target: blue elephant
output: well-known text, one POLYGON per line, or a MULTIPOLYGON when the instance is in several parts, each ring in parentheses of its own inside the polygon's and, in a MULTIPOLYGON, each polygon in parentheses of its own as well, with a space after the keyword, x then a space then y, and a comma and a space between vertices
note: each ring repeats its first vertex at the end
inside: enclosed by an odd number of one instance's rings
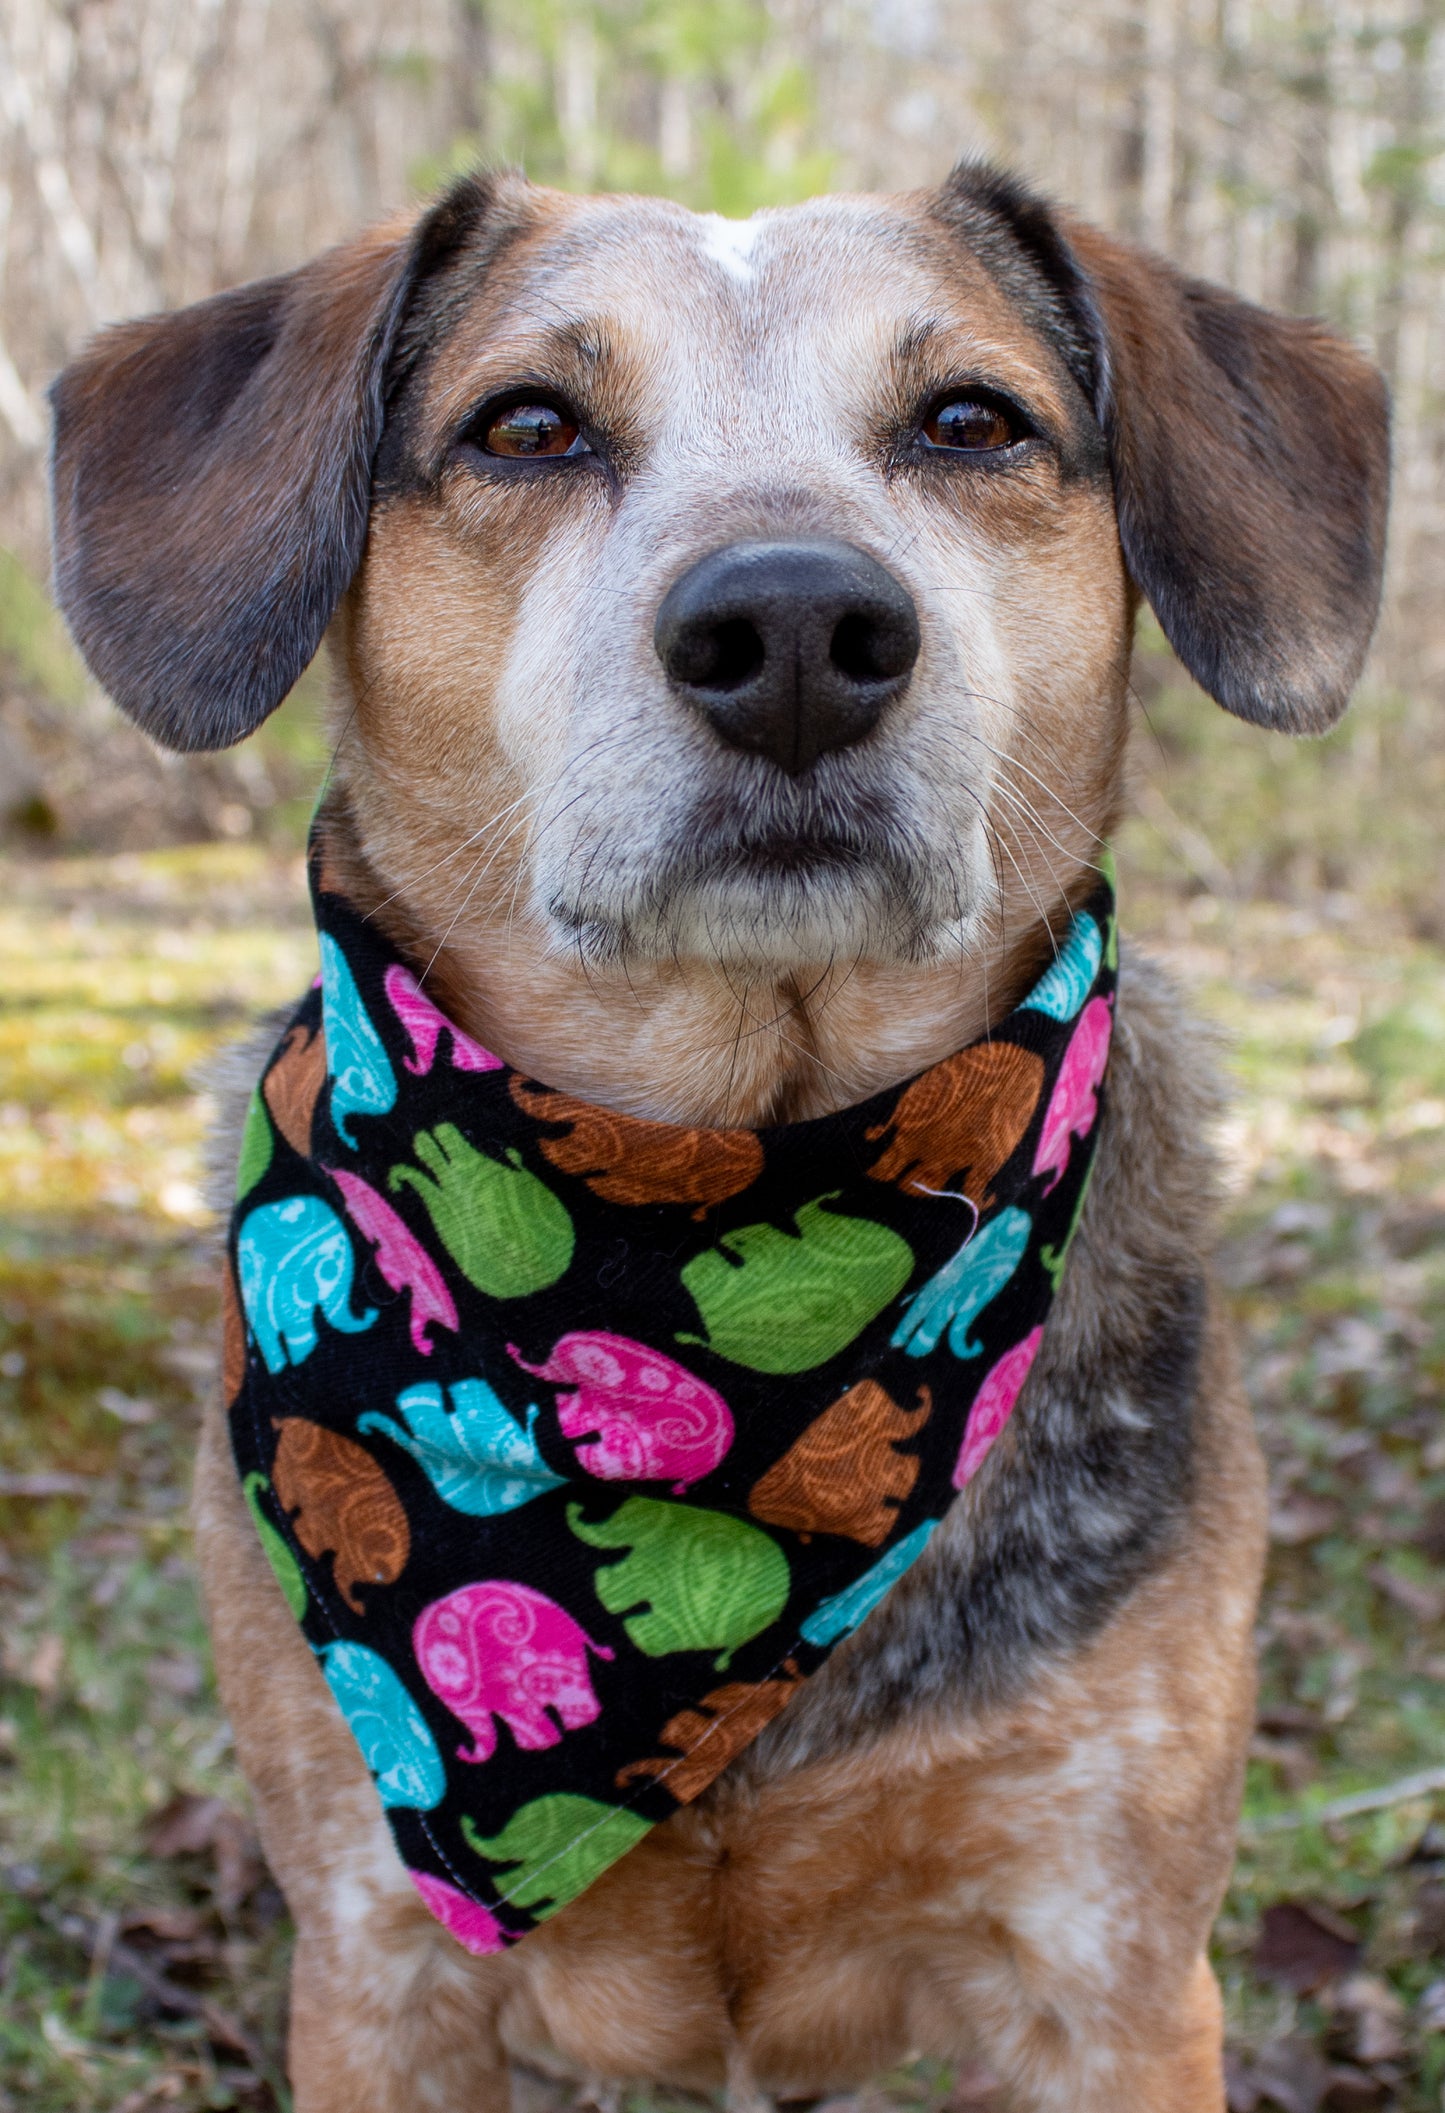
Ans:
POLYGON ((1104 955, 1104 939, 1096 919, 1082 910, 1075 916, 1066 939, 1054 961, 1023 1002, 1021 1009, 1037 1011, 1063 1023, 1078 1014, 1091 990, 1104 955))
POLYGON ((416 1704, 388 1662, 376 1652, 355 1642, 341 1641, 318 1650, 325 1678, 375 1779, 383 1806, 430 1810, 440 1802, 447 1787, 444 1768, 434 1737, 416 1704))
POLYGON ((984 1346, 967 1340, 974 1320, 1006 1286, 1027 1249, 1032 1223, 1028 1213, 1010 1206, 972 1237, 911 1299, 893 1335, 892 1347, 920 1357, 932 1352, 947 1329, 950 1351, 962 1360, 980 1355, 984 1346))
POLYGON ((822 1602, 801 1625, 801 1638, 818 1647, 827 1647, 859 1626, 922 1552, 939 1521, 927 1519, 911 1531, 850 1586, 822 1602))
POLYGON ((355 1258, 350 1238, 339 1216, 319 1197, 299 1196, 258 1207, 245 1218, 238 1240, 238 1271, 242 1301, 253 1334, 271 1373, 302 1362, 317 1347, 317 1311, 338 1331, 355 1334, 371 1326, 378 1316, 374 1308, 355 1316, 350 1306, 355 1258))
POLYGON ((442 1501, 465 1514, 490 1517, 524 1505, 565 1480, 548 1467, 537 1446, 534 1427, 539 1412, 535 1404, 527 1407, 525 1428, 518 1423, 485 1380, 467 1379, 450 1385, 451 1411, 446 1406, 442 1385, 428 1382, 412 1386, 399 1395, 396 1405, 406 1427, 381 1412, 371 1411, 358 1418, 357 1431, 380 1431, 411 1453, 425 1472, 442 1501))
POLYGON ((333 1124, 345 1143, 354 1150, 357 1142, 346 1125, 353 1114, 385 1115, 395 1105, 398 1090, 395 1073, 381 1039, 363 1003, 343 952, 327 933, 319 938, 325 1034, 331 1085, 330 1108, 333 1124))

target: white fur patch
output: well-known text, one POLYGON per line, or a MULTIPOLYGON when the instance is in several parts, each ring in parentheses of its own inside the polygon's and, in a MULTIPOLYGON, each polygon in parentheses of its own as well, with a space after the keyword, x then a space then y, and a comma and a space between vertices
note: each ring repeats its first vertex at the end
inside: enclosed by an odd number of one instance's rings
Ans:
POLYGON ((718 265, 731 277, 740 283, 747 284, 755 277, 752 253, 761 230, 761 223, 756 215, 746 221, 732 220, 716 214, 700 215, 703 254, 718 265))

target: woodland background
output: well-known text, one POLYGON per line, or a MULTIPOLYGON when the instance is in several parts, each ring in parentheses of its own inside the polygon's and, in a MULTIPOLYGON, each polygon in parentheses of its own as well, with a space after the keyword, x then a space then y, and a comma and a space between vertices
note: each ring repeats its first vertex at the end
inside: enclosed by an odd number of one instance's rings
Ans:
MULTIPOLYGON (((1235 1096, 1221 1137, 1230 1183, 1223 1265, 1273 1477, 1273 1542, 1244 1843, 1215 1944, 1229 2010, 1233 2113, 1445 2105, 1445 734, 1445 0, 412 0, 0 0, 0 2109, 283 2108, 285 1910, 261 1862, 210 1681, 184 1516, 197 1407, 215 1372, 214 1274, 201 1171, 211 1053, 312 974, 298 847, 324 761, 314 673, 260 737, 227 758, 162 759, 120 721, 82 672, 45 597, 44 385, 96 325, 283 267, 480 158, 571 186, 649 188, 735 215, 824 189, 933 182, 962 151, 990 152, 1094 218, 1264 302, 1325 315, 1375 352, 1396 397, 1396 501, 1386 613, 1360 702, 1329 740, 1295 745, 1228 721, 1191 690, 1146 619, 1140 634, 1134 813, 1120 845, 1126 928, 1172 962, 1226 1038, 1235 1096)), ((867 2106, 991 2106, 986 2076, 916 2068, 880 2083, 867 2106)), ((529 2083, 523 2113, 559 2102, 529 2083)))

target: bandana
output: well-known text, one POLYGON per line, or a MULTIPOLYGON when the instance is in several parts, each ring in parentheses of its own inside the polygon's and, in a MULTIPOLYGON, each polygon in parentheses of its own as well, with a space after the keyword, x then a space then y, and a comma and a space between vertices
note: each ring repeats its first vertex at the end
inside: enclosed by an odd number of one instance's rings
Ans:
POLYGON ((384 938, 328 886, 313 843, 312 886, 322 970, 268 1063, 247 1117, 229 1245, 225 1380, 235 1458, 261 1543, 374 1779, 403 1861, 427 1906, 470 1952, 491 1953, 523 1937, 719 1775, 908 1569, 1000 1433, 1035 1356, 1088 1182, 1110 1036, 1117 960, 1112 888, 1107 874, 1035 989, 992 1033, 902 1086, 830 1116, 771 1129, 693 1129, 620 1115, 530 1081, 449 1022, 384 938))

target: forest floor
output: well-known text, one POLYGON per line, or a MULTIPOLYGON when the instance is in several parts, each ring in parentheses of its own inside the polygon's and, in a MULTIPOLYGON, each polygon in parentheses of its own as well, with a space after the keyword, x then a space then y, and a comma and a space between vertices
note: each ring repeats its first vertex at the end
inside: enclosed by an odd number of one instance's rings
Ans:
MULTIPOLYGON (((232 843, 122 856, 0 861, 0 949, 7 985, 0 1044, 0 2110, 286 2109, 282 2064, 287 1917, 260 1856, 212 1682, 190 1556, 185 1502, 198 1409, 216 1366, 215 1276, 200 1160, 210 1105, 197 1071, 217 1048, 310 979, 314 951, 295 851, 232 843)), ((1337 887, 1279 900, 1244 885, 1152 783, 1121 847, 1124 930, 1165 957, 1227 1038, 1235 1098, 1223 1130, 1230 1189, 1223 1266, 1273 1478, 1273 1543, 1261 1634, 1262 1691, 1241 1853, 1215 1942, 1230 2020, 1231 2107, 1294 2113, 1440 2108, 1445 2077, 1445 1791, 1408 1794, 1410 1776, 1445 1765, 1445 956, 1434 936, 1337 887), (1348 1794, 1382 1790, 1387 1802, 1349 1817, 1310 1817, 1348 1794)), ((984 2107, 983 2079, 920 2069, 882 2082, 868 2106, 984 2107)))

